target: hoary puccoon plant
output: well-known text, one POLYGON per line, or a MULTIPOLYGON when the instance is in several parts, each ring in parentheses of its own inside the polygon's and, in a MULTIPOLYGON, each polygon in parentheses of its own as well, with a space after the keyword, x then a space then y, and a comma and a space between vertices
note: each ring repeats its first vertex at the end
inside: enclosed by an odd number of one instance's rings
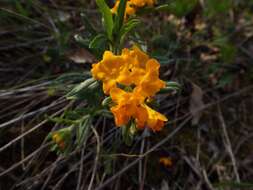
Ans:
MULTIPOLYGON (((112 8, 109 8, 104 0, 96 0, 98 8, 102 15, 102 23, 105 30, 93 36, 89 43, 89 48, 100 47, 100 54, 97 52, 99 62, 93 64, 86 80, 77 85, 67 94, 67 98, 86 102, 84 108, 78 110, 83 114, 75 119, 69 119, 64 123, 69 126, 50 133, 49 139, 54 143, 52 149, 58 151, 58 153, 66 153, 75 148, 79 147, 84 143, 88 136, 89 131, 94 130, 94 123, 101 115, 113 118, 115 127, 122 131, 123 140, 126 144, 130 145, 135 136, 138 135, 138 131, 149 130, 155 133, 162 130, 168 121, 168 117, 154 109, 154 105, 157 105, 155 97, 157 94, 179 89, 179 85, 175 82, 170 82, 160 79, 159 74, 160 65, 158 61, 150 56, 144 51, 138 43, 127 40, 127 35, 131 34, 133 30, 142 23, 137 17, 139 12, 146 10, 160 10, 163 6, 158 6, 156 0, 117 0, 112 8), (126 45, 132 44, 131 48, 125 48, 126 45)), ((86 41, 76 35, 77 42, 86 41)), ((56 120, 60 118, 52 118, 56 120)))

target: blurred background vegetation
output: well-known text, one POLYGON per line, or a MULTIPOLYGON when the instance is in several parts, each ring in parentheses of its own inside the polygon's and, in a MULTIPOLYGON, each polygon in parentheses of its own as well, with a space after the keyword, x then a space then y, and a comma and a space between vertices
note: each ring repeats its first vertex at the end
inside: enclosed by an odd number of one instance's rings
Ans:
MULTIPOLYGON (((217 189, 223 190, 238 189, 253 190, 253 116, 253 82, 253 0, 158 0, 156 7, 137 12, 141 22, 132 33, 125 46, 130 47, 133 42, 137 42, 161 63, 161 78, 179 82, 182 86, 182 93, 172 93, 159 96, 159 109, 169 117, 169 121, 164 130, 158 133, 152 133, 146 130, 135 137, 132 146, 127 146, 122 140, 120 130, 114 127, 113 119, 106 113, 92 121, 94 128, 86 132, 86 144, 68 155, 58 155, 54 152, 49 151, 50 145, 45 139, 49 132, 67 126, 84 117, 88 109, 87 102, 95 100, 92 93, 87 101, 66 100, 65 96, 74 86, 88 77, 91 64, 98 61, 103 51, 107 48, 103 40, 91 43, 92 39, 102 30, 101 19, 95 1, 81 0, 72 1, 62 0, 0 0, 0 154, 0 189, 136 189, 188 190, 217 189), (167 162, 163 162, 161 158, 166 158, 167 162)), ((111 8, 115 2, 107 0, 108 4, 111 8)))

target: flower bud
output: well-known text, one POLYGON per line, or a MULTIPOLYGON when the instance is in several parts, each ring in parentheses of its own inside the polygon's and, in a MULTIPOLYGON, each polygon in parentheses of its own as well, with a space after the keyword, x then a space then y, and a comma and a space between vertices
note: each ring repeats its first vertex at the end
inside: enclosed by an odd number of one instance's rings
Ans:
POLYGON ((51 137, 53 142, 58 146, 61 151, 62 149, 62 151, 66 149, 66 148, 70 142, 71 137, 71 133, 72 127, 66 127, 68 128, 64 128, 57 131, 52 132, 51 137))
POLYGON ((102 102, 102 106, 107 107, 105 106, 109 106, 112 102, 112 99, 109 95, 109 97, 106 97, 102 102))
POLYGON ((168 80, 166 83, 166 87, 161 89, 161 90, 158 92, 163 94, 164 93, 169 93, 175 91, 180 91, 181 89, 181 85, 179 83, 175 82, 168 82, 168 80))

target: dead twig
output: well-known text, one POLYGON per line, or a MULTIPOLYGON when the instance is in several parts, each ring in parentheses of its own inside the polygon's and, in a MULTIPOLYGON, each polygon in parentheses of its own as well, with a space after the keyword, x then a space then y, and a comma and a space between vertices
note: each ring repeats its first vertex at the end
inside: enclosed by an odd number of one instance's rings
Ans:
POLYGON ((90 182, 88 188, 88 190, 91 190, 92 188, 93 183, 96 173, 98 163, 100 150, 100 145, 101 147, 99 136, 96 130, 92 125, 91 128, 96 138, 97 144, 96 158, 95 159, 93 170, 90 182))
POLYGON ((219 103, 218 105, 218 117, 221 125, 220 125, 222 129, 224 140, 224 144, 230 157, 232 164, 234 172, 236 179, 237 182, 240 183, 240 178, 237 167, 236 160, 236 159, 233 153, 232 148, 231 142, 226 128, 227 128, 222 112, 219 103))
POLYGON ((13 165, 9 168, 5 170, 1 173, 0 172, 0 177, 4 176, 6 174, 15 169, 27 161, 35 155, 45 148, 50 146, 51 144, 52 143, 48 143, 46 144, 35 151, 29 155, 19 162, 13 165))

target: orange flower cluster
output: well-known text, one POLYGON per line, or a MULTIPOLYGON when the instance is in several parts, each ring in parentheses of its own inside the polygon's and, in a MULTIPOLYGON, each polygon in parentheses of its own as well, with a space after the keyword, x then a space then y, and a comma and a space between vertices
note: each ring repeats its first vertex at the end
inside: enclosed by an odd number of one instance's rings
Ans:
POLYGON ((92 65, 93 69, 91 71, 94 78, 103 82, 103 90, 105 94, 110 95, 115 105, 110 108, 115 118, 115 122, 118 127, 126 124, 132 119, 134 119, 138 128, 143 128, 146 126, 150 128, 154 131, 158 131, 162 129, 167 118, 163 115, 146 105, 146 101, 154 96, 160 89, 165 87, 165 82, 159 79, 159 70, 160 64, 154 59, 150 59, 148 55, 143 52, 136 46, 131 50, 127 49, 123 49, 121 55, 115 55, 109 51, 105 51, 102 60, 98 63, 92 65))
MULTIPOLYGON (((125 13, 125 17, 130 16, 135 14, 138 9, 143 7, 147 6, 151 7, 152 6, 156 3, 156 0, 127 0, 125 13)), ((119 6, 120 0, 117 0, 115 3, 114 7, 111 10, 113 14, 116 14, 119 6)))

